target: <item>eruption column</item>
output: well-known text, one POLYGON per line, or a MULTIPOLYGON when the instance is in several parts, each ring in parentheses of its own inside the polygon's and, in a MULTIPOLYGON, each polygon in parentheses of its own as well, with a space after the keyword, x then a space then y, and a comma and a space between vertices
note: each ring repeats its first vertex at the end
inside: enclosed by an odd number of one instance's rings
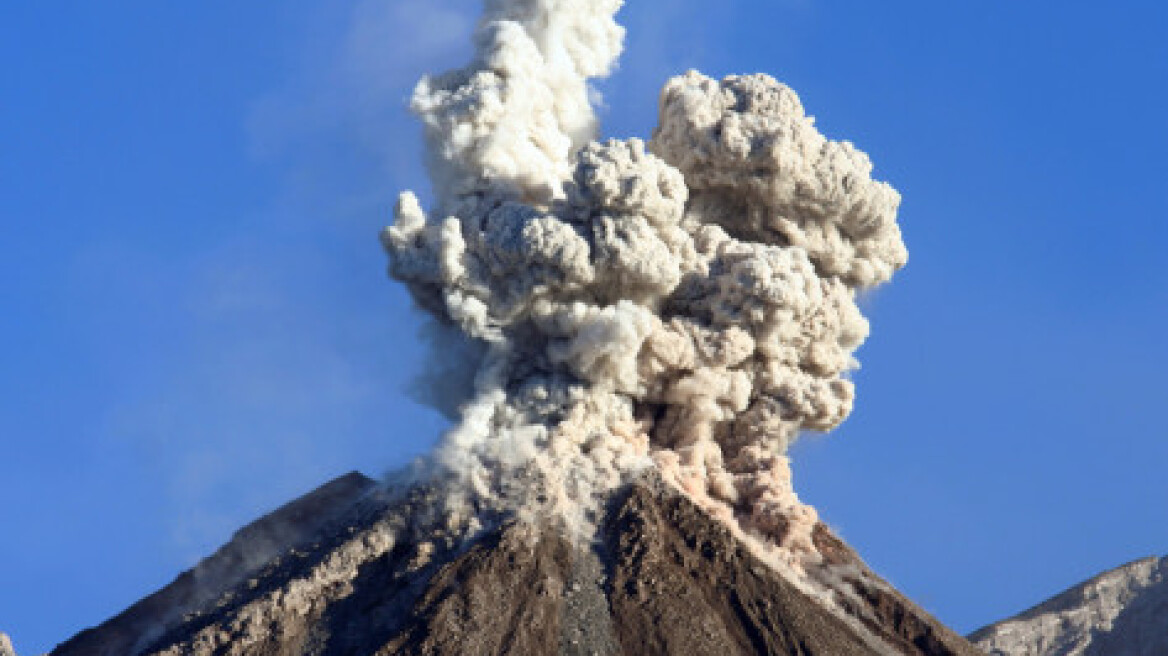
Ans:
POLYGON ((421 81, 411 104, 425 125, 436 200, 428 213, 409 191, 400 196, 394 224, 382 233, 394 277, 407 283, 417 303, 433 315, 437 331, 458 331, 472 348, 457 349, 473 369, 473 390, 458 408, 458 423, 431 458, 431 474, 448 482, 450 511, 477 521, 499 514, 557 518, 587 536, 607 495, 644 467, 654 467, 702 506, 780 561, 796 565, 817 558, 810 537, 817 516, 793 492, 786 449, 802 430, 827 431, 852 411, 854 351, 867 336, 868 325, 855 303, 857 292, 888 280, 908 259, 895 218, 900 196, 889 185, 872 180, 869 158, 846 142, 830 142, 817 131, 794 92, 766 75, 733 76, 719 82, 692 71, 668 81, 661 95, 659 124, 651 140, 591 141, 596 129, 587 80, 611 71, 624 34, 614 20, 620 0, 489 0, 475 37, 476 58, 468 67, 421 81))

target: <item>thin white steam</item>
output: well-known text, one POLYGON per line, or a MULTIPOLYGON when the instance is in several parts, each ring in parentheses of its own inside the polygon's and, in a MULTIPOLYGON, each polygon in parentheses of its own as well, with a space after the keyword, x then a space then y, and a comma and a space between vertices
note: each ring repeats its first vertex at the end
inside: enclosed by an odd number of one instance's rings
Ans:
POLYGON ((801 431, 833 429, 852 411, 854 351, 867 336, 868 325, 854 302, 859 290, 886 281, 908 258, 895 219, 899 196, 888 184, 872 181, 868 157, 847 143, 829 141, 816 131, 794 92, 766 75, 731 77, 719 82, 693 72, 668 81, 661 98, 660 123, 649 144, 637 139, 596 143, 588 80, 612 69, 624 35, 614 19, 620 0, 489 0, 476 36, 477 55, 471 66, 420 82, 412 105, 425 124, 437 200, 429 213, 409 191, 400 197, 394 225, 382 234, 394 277, 406 282, 420 305, 479 345, 473 395, 433 459, 436 469, 461 481, 452 494, 469 517, 500 511, 558 515, 580 530, 589 527, 607 494, 645 466, 658 466, 665 477, 735 529, 762 539, 792 563, 815 554, 810 534, 817 517, 794 494, 785 450, 801 431))

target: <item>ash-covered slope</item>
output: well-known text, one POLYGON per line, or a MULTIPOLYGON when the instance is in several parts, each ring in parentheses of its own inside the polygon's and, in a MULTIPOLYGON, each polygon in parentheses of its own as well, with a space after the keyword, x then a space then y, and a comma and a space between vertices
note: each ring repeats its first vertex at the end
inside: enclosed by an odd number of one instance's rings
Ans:
POLYGON ((93 656, 124 656, 137 652, 167 628, 180 624, 187 616, 212 606, 230 594, 231 589, 250 575, 318 536, 324 526, 348 509, 363 495, 376 486, 373 480, 354 472, 336 479, 289 503, 238 531, 228 543, 163 589, 141 600, 119 615, 96 628, 84 631, 57 648, 53 653, 93 656))
POLYGON ((1113 569, 1076 586, 1016 616, 981 629, 969 637, 991 655, 1012 656, 1153 656, 1168 654, 1168 558, 1149 557, 1113 569))
POLYGON ((471 656, 478 654, 792 654, 844 656, 855 654, 978 654, 976 649, 908 601, 867 569, 856 555, 820 524, 814 537, 836 573, 837 604, 816 600, 752 554, 732 533, 650 471, 613 497, 596 544, 582 544, 555 528, 509 520, 466 544, 446 539, 432 525, 433 491, 422 488, 394 496, 374 487, 368 479, 353 475, 332 483, 241 531, 228 546, 174 583, 101 626, 85 632, 54 650, 54 656, 132 656, 136 654, 277 656, 421 654, 471 656), (289 509, 309 504, 331 519, 290 531, 283 551, 265 541, 254 551, 247 539, 273 534, 262 527, 290 525, 289 509), (194 592, 199 571, 213 570, 217 579, 194 592), (267 553, 269 560, 256 568, 239 554, 267 553))

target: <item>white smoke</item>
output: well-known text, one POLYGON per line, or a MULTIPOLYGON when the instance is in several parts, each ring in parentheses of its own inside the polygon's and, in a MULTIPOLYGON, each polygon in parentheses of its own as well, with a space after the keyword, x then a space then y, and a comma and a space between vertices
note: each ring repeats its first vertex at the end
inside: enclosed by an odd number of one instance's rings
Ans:
POLYGON ((469 517, 502 511, 561 517, 580 530, 591 527, 606 495, 648 465, 741 533, 757 537, 788 563, 814 557, 815 511, 797 500, 785 451, 802 430, 831 430, 852 411, 854 351, 868 335, 868 325, 855 303, 857 292, 888 279, 908 258, 895 219, 899 196, 888 184, 872 181, 870 160, 848 143, 825 140, 790 89, 764 75, 710 79, 692 71, 667 83, 661 97, 660 124, 648 144, 638 139, 598 143, 588 80, 611 71, 624 35, 614 19, 621 0, 489 0, 475 37, 477 56, 468 67, 420 82, 411 105, 425 123, 436 199, 429 213, 410 191, 401 195, 394 224, 382 233, 393 276, 407 283, 419 305, 479 345, 473 395, 432 460, 436 470, 459 481, 451 498, 469 517))
POLYGON ((552 200, 569 174, 572 153, 594 135, 596 122, 589 99, 588 78, 608 75, 619 55, 625 31, 613 19, 623 0, 485 0, 484 14, 475 35, 476 57, 470 66, 420 81, 411 106, 426 124, 434 182, 440 202, 456 202, 466 195, 502 193, 538 202, 552 200))

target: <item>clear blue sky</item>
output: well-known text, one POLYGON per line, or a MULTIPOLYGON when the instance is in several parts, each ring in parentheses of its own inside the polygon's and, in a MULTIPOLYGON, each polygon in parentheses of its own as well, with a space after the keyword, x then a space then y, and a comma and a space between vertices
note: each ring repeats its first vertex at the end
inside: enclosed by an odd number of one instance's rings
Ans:
MULTIPOLYGON (((376 236, 399 189, 423 186, 418 130, 402 106, 418 74, 462 62, 476 3, 466 0, 337 0, 69 3, 49 1, 0 5, 0 614, 22 655, 39 653, 166 583, 249 519, 345 470, 381 473, 426 450, 443 426, 434 413, 412 402, 407 391, 423 353, 406 295, 387 280, 376 236)), ((1168 306, 1168 7, 1161 2, 874 2, 810 0, 633 1, 623 14, 631 36, 621 71, 604 85, 606 135, 647 137, 664 77, 693 66, 711 74, 765 71, 795 87, 827 136, 850 139, 873 156, 877 176, 901 189, 910 266, 867 302, 874 334, 860 353, 857 411, 841 430, 796 448, 796 486, 873 566, 939 617, 963 632, 1019 610, 1105 567, 1168 550, 1168 431, 1165 427, 1168 306)))

